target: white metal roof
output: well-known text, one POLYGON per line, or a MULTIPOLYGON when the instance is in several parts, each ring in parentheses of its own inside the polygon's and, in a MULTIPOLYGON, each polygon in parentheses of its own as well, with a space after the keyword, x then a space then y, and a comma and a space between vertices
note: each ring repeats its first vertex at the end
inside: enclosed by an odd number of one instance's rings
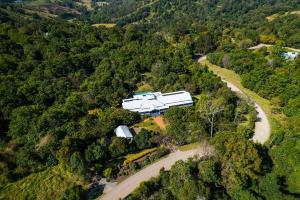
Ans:
POLYGON ((178 91, 176 92, 167 93, 155 92, 153 93, 151 92, 138 95, 134 95, 134 97, 129 99, 124 99, 122 105, 124 109, 132 111, 141 113, 154 111, 155 110, 162 110, 167 109, 172 106, 179 106, 193 104, 193 101, 191 96, 189 92, 183 91, 178 91))
POLYGON ((283 53, 283 55, 286 59, 290 59, 293 60, 297 58, 299 54, 298 52, 285 52, 287 53, 283 53))
POLYGON ((114 131, 116 133, 117 137, 132 138, 133 138, 133 137, 128 127, 124 125, 121 125, 117 127, 114 131))

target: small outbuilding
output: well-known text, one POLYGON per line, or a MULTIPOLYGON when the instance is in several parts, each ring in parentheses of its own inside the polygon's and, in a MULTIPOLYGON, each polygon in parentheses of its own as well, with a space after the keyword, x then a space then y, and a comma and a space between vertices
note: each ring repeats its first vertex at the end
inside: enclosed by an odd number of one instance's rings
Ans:
POLYGON ((129 126, 121 125, 117 127, 114 131, 117 137, 120 137, 128 139, 133 139, 133 136, 128 127, 129 126))
POLYGON ((287 52, 282 54, 285 59, 290 60, 295 60, 299 55, 299 53, 297 52, 287 52))

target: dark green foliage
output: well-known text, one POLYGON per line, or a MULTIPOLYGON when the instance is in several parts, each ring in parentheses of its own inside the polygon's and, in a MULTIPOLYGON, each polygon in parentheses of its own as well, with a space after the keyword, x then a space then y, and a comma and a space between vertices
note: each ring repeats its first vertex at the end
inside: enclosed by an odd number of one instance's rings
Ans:
POLYGON ((69 166, 71 170, 72 171, 76 173, 76 174, 83 175, 85 171, 85 164, 83 159, 79 152, 76 152, 72 154, 69 161, 69 166))
POLYGON ((71 188, 68 188, 64 193, 63 197, 60 198, 60 200, 80 200, 78 199, 82 200, 87 199, 87 195, 85 190, 84 192, 84 189, 80 186, 75 186, 71 188))
POLYGON ((222 180, 225 186, 228 190, 232 190, 233 188, 241 186, 245 187, 249 186, 250 182, 257 179, 259 175, 262 171, 261 166, 262 160, 257 150, 252 142, 241 136, 230 133, 219 133, 215 139, 215 146, 218 153, 218 158, 221 163, 221 170, 222 180))
POLYGON ((134 140, 136 144, 139 149, 143 149, 151 147, 153 144, 155 142, 150 139, 157 134, 154 133, 154 132, 144 129, 142 129, 134 138, 134 140))
POLYGON ((220 181, 219 168, 218 163, 214 160, 204 160, 198 164, 199 174, 199 175, 204 182, 209 183, 218 183, 219 179, 220 181))
POLYGON ((289 100, 296 98, 300 91, 300 84, 299 79, 300 73, 300 69, 294 61, 288 61, 281 58, 281 53, 273 53, 276 52, 281 52, 283 48, 279 44, 271 48, 267 54, 269 61, 266 56, 262 51, 254 51, 238 49, 232 50, 226 55, 222 52, 214 53, 209 55, 208 58, 212 63, 231 69, 242 75, 242 84, 246 87, 254 91, 263 97, 276 101, 279 105, 275 106, 285 106, 289 100), (223 62, 225 56, 228 56, 225 67, 223 62), (277 60, 276 65, 274 65, 274 60, 277 60))
MULTIPOLYGON (((282 48, 283 44, 279 41, 275 46, 269 48, 268 50, 264 49, 252 51, 248 50, 231 50, 227 53, 229 60, 227 67, 234 70, 238 73, 242 75, 242 82, 244 86, 256 92, 261 96, 271 100, 274 114, 282 111, 288 116, 280 126, 277 122, 273 122, 274 130, 271 137, 270 142, 271 147, 269 152, 271 157, 267 162, 269 166, 274 165, 271 173, 266 176, 259 177, 265 185, 268 183, 267 178, 270 182, 268 187, 259 185, 257 190, 253 192, 238 187, 233 189, 237 199, 244 198, 252 198, 255 193, 263 194, 267 199, 280 198, 294 199, 295 197, 299 197, 299 183, 299 179, 296 172, 299 167, 299 162, 297 158, 299 153, 299 145, 297 142, 299 136, 298 132, 299 126, 299 95, 300 89, 298 59, 293 61, 283 59, 281 53, 286 50, 282 48), (240 62, 245 62, 242 69, 240 69, 240 62), (249 63, 250 68, 245 65, 245 63, 249 63), (267 190, 262 188, 272 188, 272 190, 267 190), (246 60, 251 56, 252 60, 246 60), (236 54, 242 56, 237 58, 236 54)), ((216 64, 222 65, 222 61, 224 60, 225 52, 219 52, 208 57, 210 61, 216 64)), ((289 17, 281 17, 273 22, 276 24, 283 20, 290 19, 289 17)), ((298 29, 295 26, 295 30, 288 30, 292 32, 298 29)), ((291 21, 285 21, 286 24, 291 21)), ((290 22, 294 23, 294 19, 290 22)), ((275 27, 280 29, 281 27, 275 27)))
MULTIPOLYGON (((299 0, 249 1, 237 1, 227 0, 213 1, 175 0, 141 1, 131 0, 127 1, 109 0, 110 5, 99 7, 93 2, 94 10, 89 11, 70 0, 54 2, 56 4, 80 11, 80 15, 67 12, 58 13, 60 18, 76 18, 81 21, 67 22, 62 20, 46 19, 37 15, 26 14, 22 6, 0 5, 0 121, 1 143, 0 183, 5 185, 31 174, 59 164, 78 175, 86 175, 89 169, 94 169, 111 177, 115 174, 122 156, 137 150, 150 147, 158 143, 154 134, 144 131, 135 138, 135 142, 129 144, 127 140, 113 137, 113 130, 120 124, 133 125, 141 120, 137 114, 120 109, 122 99, 130 96, 141 85, 145 83, 150 84, 153 90, 164 91, 186 90, 194 94, 202 94, 195 101, 197 108, 171 108, 165 115, 169 125, 167 132, 177 144, 196 142, 209 135, 217 135, 217 158, 198 162, 178 163, 168 172, 162 171, 160 177, 142 185, 129 199, 277 199, 285 199, 297 197, 299 190, 296 186, 299 175, 294 169, 299 166, 298 158, 299 120, 299 58, 293 62, 288 62, 281 58, 282 46, 299 47, 299 15, 283 15, 268 23, 264 17, 281 12, 299 9, 299 0), (233 70, 242 75, 243 84, 260 95, 271 100, 288 116, 285 126, 272 135, 270 154, 274 162, 274 170, 262 177, 261 160, 258 148, 249 141, 255 118, 250 110, 243 109, 236 97, 224 87, 220 80, 205 68, 192 61, 195 55, 205 54, 216 49, 219 51, 208 56, 210 61, 223 67, 233 70), (101 28, 97 29, 81 22, 95 23, 112 22, 127 26, 110 29, 101 28), (254 52, 245 49, 260 42, 278 44, 268 52, 264 49, 254 52), (207 107, 216 104, 220 109, 212 125, 207 107), (237 129, 238 124, 244 122, 248 113, 250 126, 237 129)), ((76 187, 66 191, 63 199, 83 199, 85 195, 81 188, 76 187)), ((144 160, 143 166, 168 152, 162 149, 158 154, 144 160)))
POLYGON ((89 146, 88 147, 85 151, 85 160, 90 163, 97 162, 99 162, 104 161, 104 160, 107 156, 107 150, 103 141, 99 142, 101 143, 94 143, 89 146))
MULTIPOLYGON (((200 198, 211 199, 228 199, 228 196, 225 191, 223 187, 213 180, 208 179, 208 182, 201 177, 203 176, 218 176, 210 172, 206 175, 206 172, 201 168, 205 166, 209 163, 213 163, 216 164, 216 161, 212 160, 201 160, 199 161, 190 161, 186 163, 179 161, 175 163, 172 167, 170 171, 165 171, 162 169, 159 177, 152 180, 144 183, 138 188, 128 197, 126 199, 130 200, 149 199, 166 199, 191 200, 195 200, 200 198)), ((204 170, 210 170, 209 168, 204 170)))
POLYGON ((110 145, 109 146, 109 151, 112 157, 118 157, 122 155, 125 155, 129 150, 129 145, 127 139, 123 138, 113 138, 113 139, 110 145))

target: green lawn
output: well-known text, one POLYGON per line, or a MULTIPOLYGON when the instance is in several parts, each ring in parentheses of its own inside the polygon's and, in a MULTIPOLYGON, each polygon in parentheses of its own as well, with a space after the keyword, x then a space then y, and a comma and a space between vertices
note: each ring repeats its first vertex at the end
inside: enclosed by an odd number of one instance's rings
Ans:
POLYGON ((157 132, 162 132, 162 131, 158 125, 153 119, 154 118, 150 118, 148 119, 143 121, 137 124, 136 124, 132 127, 135 131, 139 132, 140 130, 144 128, 144 129, 151 130, 157 132))
POLYGON ((159 147, 154 147, 156 148, 146 149, 138 153, 134 154, 127 154, 129 155, 125 156, 126 160, 125 159, 124 164, 127 164, 139 159, 151 153, 155 152, 158 148, 159 147))
POLYGON ((99 27, 112 28, 116 26, 116 24, 112 23, 100 23, 98 24, 93 24, 92 26, 99 28, 99 27))
POLYGON ((199 147, 200 145, 200 143, 198 142, 194 143, 193 143, 181 146, 179 148, 180 151, 187 151, 195 149, 199 147))
POLYGON ((265 18, 269 21, 272 21, 279 17, 281 17, 289 15, 289 14, 300 15, 300 11, 290 11, 292 12, 287 12, 283 14, 277 13, 267 17, 265 18))

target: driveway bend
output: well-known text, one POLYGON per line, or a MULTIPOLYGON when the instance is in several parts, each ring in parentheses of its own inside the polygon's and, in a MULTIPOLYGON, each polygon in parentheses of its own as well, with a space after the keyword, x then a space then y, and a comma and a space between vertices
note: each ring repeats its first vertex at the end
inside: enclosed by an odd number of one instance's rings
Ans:
MULTIPOLYGON (((269 139, 271 132, 269 121, 266 114, 262 108, 256 103, 255 101, 254 106, 257 112, 257 120, 255 123, 255 129, 253 138, 252 138, 254 142, 255 142, 263 144, 269 139)), ((239 93, 244 94, 238 87, 231 83, 227 81, 222 78, 223 82, 225 82, 226 83, 228 88, 229 88, 233 91, 239 93)))
POLYGON ((175 164, 176 161, 181 160, 185 161, 189 158, 196 156, 202 157, 203 156, 211 155, 213 153, 213 149, 211 147, 205 146, 201 146, 200 148, 192 150, 186 151, 177 151, 168 155, 167 157, 160 160, 145 168, 121 182, 114 188, 101 196, 100 199, 103 200, 117 200, 125 198, 127 196, 135 190, 142 182, 147 181, 153 177, 157 177, 159 174, 161 168, 165 168, 165 170, 169 170, 173 164, 175 164))
MULTIPOLYGON (((107 191, 99 198, 102 200, 116 200, 123 199, 135 190, 142 182, 147 181, 153 177, 157 177, 161 168, 166 168, 164 169, 169 170, 174 163, 179 160, 185 161, 189 158, 196 156, 203 157, 201 156, 213 155, 213 148, 206 146, 202 146, 197 149, 186 151, 177 151, 168 155, 168 156, 150 165, 131 176, 119 183, 114 188, 109 191, 107 191)), ((270 125, 266 114, 261 107, 255 101, 255 108, 258 114, 257 117, 258 120, 255 124, 255 132, 253 137, 253 141, 263 144, 269 139, 271 131, 270 125)), ((221 77, 222 79, 232 91, 244 94, 237 86, 228 81, 221 77)), ((202 56, 199 60, 199 62, 206 61, 206 56, 202 56)))
MULTIPOLYGON (((271 129, 269 121, 266 113, 262 108, 255 100, 250 97, 250 99, 254 102, 254 106, 257 112, 257 120, 255 123, 255 129, 253 138, 252 138, 254 142, 260 143, 263 144, 268 140, 271 134, 271 129)), ((249 96, 244 93, 241 89, 226 79, 218 74, 217 72, 213 71, 215 74, 221 77, 222 81, 226 83, 228 88, 229 88, 234 92, 243 94, 249 97, 249 96)), ((201 63, 205 62, 207 59, 206 55, 197 60, 201 63)), ((257 48, 259 48, 264 45, 260 45, 259 47, 254 47, 254 49, 257 48)))

